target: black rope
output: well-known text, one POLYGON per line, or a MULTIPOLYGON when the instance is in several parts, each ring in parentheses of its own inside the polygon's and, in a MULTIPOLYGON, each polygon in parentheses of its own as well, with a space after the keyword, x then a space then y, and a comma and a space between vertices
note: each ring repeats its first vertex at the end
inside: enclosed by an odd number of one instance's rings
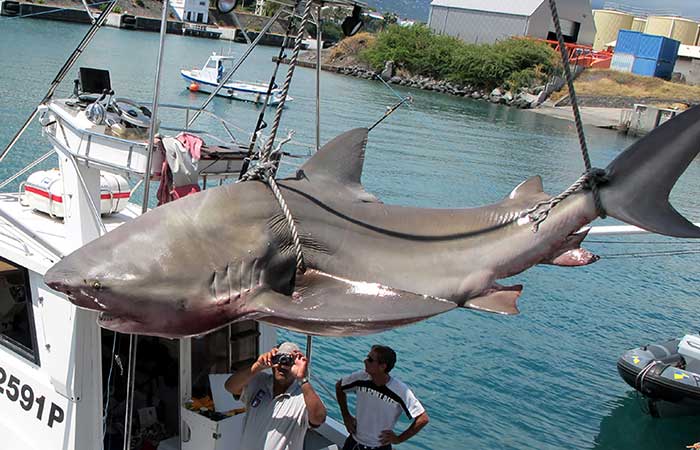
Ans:
MULTIPOLYGON (((559 18, 556 6, 556 0, 549 0, 550 9, 556 32, 558 44, 562 58, 564 72, 567 84, 581 150, 586 172, 591 172, 592 168, 584 133, 582 120, 581 120, 573 79, 569 65, 569 60, 564 41, 559 18)), ((590 186, 598 215, 602 218, 606 218, 606 213, 602 205, 596 181, 591 181, 590 186)))

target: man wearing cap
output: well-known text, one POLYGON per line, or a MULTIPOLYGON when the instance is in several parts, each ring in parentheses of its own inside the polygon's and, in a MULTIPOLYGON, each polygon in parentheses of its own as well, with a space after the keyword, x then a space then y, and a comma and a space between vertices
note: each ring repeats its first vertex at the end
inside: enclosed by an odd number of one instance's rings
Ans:
POLYGON ((226 389, 246 404, 247 410, 241 442, 239 448, 243 450, 302 450, 306 432, 309 427, 319 427, 326 419, 326 409, 307 377, 308 360, 294 343, 287 342, 261 355, 250 367, 240 370, 229 377, 225 384, 226 389), (272 368, 272 373, 264 372, 266 368, 272 368))
POLYGON ((410 389, 402 382, 389 374, 396 362, 396 353, 389 346, 374 345, 364 361, 365 370, 354 373, 338 381, 336 385, 336 394, 346 428, 350 434, 343 446, 343 450, 392 450, 392 445, 404 442, 419 432, 429 421, 427 413, 410 389), (414 421, 406 430, 398 435, 394 433, 393 428, 402 412, 414 421), (346 392, 356 392, 356 417, 352 416, 348 409, 346 392))

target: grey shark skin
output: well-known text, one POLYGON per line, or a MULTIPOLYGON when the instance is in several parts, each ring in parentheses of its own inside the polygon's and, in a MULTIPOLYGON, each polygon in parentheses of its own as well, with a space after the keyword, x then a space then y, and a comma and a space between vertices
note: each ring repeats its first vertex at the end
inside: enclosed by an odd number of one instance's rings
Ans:
MULTIPOLYGON (((598 216, 590 190, 579 191, 557 205, 535 233, 529 220, 520 218, 522 212, 549 196, 543 192, 541 178, 533 177, 519 185, 501 203, 470 209, 431 209, 385 205, 364 190, 360 182, 368 129, 354 129, 330 141, 300 169, 296 176, 278 182, 298 229, 308 272, 297 274, 291 235, 281 209, 267 185, 257 180, 210 189, 157 208, 75 251, 46 272, 45 282, 80 307, 101 311, 100 324, 116 331, 173 337, 201 334, 238 320, 255 319, 308 334, 342 336, 372 333, 419 321, 459 306, 505 314, 515 314, 522 286, 501 286, 495 281, 517 274, 539 263, 575 266, 591 263, 598 258, 579 247, 587 232, 577 232, 598 216)), ((700 237, 700 230, 676 212, 668 202, 668 193, 700 149, 700 109, 696 107, 672 119, 625 150, 606 168, 607 179, 599 188, 606 214, 657 233, 681 237, 700 237)))

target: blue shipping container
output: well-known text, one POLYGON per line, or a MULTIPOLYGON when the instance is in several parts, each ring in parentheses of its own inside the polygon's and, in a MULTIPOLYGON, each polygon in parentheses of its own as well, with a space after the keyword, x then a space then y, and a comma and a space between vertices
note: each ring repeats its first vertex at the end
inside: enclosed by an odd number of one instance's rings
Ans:
POLYGON ((639 45, 639 39, 642 33, 636 31, 626 30, 620 30, 618 34, 615 50, 615 52, 618 52, 626 54, 636 55, 638 51, 639 45))
POLYGON ((640 34, 639 39, 639 45, 638 50, 635 56, 643 58, 655 59, 675 63, 680 42, 678 41, 661 36, 645 34, 640 34))
POLYGON ((649 76, 667 79, 671 78, 675 64, 674 63, 648 58, 643 58, 637 57, 634 61, 632 69, 632 73, 644 76, 649 76))
POLYGON ((627 54, 616 51, 613 55, 610 67, 613 70, 629 73, 632 72, 633 64, 634 66, 635 56, 632 54, 627 54))
POLYGON ((652 77, 655 76, 657 67, 657 60, 650 58, 635 58, 635 60, 632 69, 632 73, 639 75, 652 77))

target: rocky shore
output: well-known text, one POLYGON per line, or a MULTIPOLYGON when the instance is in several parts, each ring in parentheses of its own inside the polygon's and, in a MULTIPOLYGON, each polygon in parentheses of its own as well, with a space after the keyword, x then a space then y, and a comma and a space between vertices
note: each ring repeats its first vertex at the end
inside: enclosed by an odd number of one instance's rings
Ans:
MULTIPOLYGON (((398 72, 391 61, 386 62, 384 69, 380 71, 376 71, 362 64, 357 64, 354 59, 351 64, 340 64, 329 62, 327 55, 321 59, 327 61, 322 66, 322 70, 330 71, 341 74, 369 80, 380 79, 391 84, 467 98, 488 101, 495 104, 502 104, 523 109, 533 108, 544 102, 551 94, 564 86, 564 81, 558 77, 544 85, 512 92, 502 87, 491 90, 485 90, 474 86, 457 84, 444 80, 438 80, 423 76, 403 75, 398 72)), ((299 57, 298 65, 305 67, 315 67, 315 52, 307 52, 299 57)))

